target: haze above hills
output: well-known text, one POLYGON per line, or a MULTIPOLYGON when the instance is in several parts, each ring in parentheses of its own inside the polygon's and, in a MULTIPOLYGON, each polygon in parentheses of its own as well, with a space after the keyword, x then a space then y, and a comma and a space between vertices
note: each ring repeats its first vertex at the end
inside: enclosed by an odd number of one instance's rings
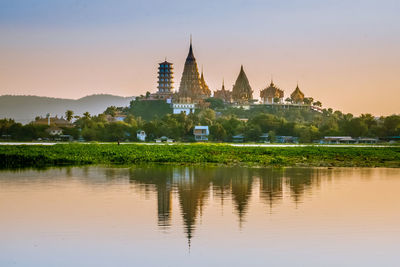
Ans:
POLYGON ((6 95, 0 96, 0 118, 11 118, 18 122, 25 124, 31 122, 37 116, 41 116, 45 117, 48 112, 52 116, 64 116, 66 110, 73 110, 75 115, 81 116, 84 112, 88 111, 91 115, 96 115, 103 112, 107 107, 112 106, 122 107, 129 106, 130 101, 136 97, 124 97, 106 94, 98 94, 94 95, 90 95, 76 100, 72 99, 56 98, 26 95, 6 95))

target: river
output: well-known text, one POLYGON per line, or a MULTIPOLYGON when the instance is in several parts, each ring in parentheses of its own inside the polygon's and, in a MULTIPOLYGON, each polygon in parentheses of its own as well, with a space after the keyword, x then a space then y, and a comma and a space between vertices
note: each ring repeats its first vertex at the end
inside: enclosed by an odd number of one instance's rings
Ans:
POLYGON ((400 169, 378 168, 287 168, 283 169, 228 167, 193 167, 145 165, 129 167, 109 167, 99 166, 54 168, 39 170, 0 170, 0 266, 398 266, 400 258, 400 169))

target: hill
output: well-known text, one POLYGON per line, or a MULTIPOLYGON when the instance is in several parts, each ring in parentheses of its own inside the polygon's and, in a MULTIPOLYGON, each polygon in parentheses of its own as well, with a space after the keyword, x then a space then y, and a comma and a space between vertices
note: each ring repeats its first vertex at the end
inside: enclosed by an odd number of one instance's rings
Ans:
POLYGON ((18 122, 25 124, 33 120, 37 116, 45 116, 49 113, 53 116, 57 115, 59 116, 63 116, 66 110, 73 110, 75 115, 81 115, 87 111, 91 114, 96 115, 103 112, 107 107, 112 106, 122 107, 129 106, 130 101, 136 97, 126 97, 104 94, 99 94, 97 95, 91 95, 76 100, 72 99, 53 98, 36 96, 12 95, 6 95, 0 96, 0 118, 11 118, 18 122))

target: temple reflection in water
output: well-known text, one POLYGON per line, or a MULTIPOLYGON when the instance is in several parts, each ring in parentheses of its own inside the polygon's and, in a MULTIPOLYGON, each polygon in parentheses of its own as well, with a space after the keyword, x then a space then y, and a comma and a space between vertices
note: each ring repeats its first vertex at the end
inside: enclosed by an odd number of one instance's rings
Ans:
POLYGON ((185 233, 190 245, 196 226, 209 197, 213 197, 214 201, 219 199, 222 207, 226 200, 232 201, 241 228, 245 222, 250 199, 256 194, 262 202, 266 202, 266 211, 271 211, 275 205, 279 205, 284 196, 290 197, 297 206, 310 188, 320 185, 319 175, 323 172, 325 176, 329 170, 323 169, 297 169, 293 168, 281 169, 226 167, 187 167, 165 166, 137 166, 129 169, 129 182, 140 185, 145 191, 154 190, 157 195, 157 203, 158 225, 161 229, 171 227, 171 218, 172 212, 181 213, 185 233), (179 201, 180 211, 172 211, 172 203, 173 195, 176 195, 179 201))

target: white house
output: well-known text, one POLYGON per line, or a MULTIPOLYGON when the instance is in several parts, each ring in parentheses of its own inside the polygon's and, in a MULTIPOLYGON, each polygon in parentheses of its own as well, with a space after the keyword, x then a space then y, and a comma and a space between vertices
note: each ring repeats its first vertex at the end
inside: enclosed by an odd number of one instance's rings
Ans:
POLYGON ((195 126, 194 131, 195 140, 198 141, 208 141, 209 131, 209 127, 207 126, 195 126))
POLYGON ((172 104, 173 110, 173 114, 179 114, 183 112, 183 113, 187 114, 194 113, 195 109, 195 104, 193 103, 174 103, 172 104))
POLYGON ((140 141, 145 141, 146 139, 146 135, 145 131, 141 130, 138 130, 137 133, 137 139, 140 141))

